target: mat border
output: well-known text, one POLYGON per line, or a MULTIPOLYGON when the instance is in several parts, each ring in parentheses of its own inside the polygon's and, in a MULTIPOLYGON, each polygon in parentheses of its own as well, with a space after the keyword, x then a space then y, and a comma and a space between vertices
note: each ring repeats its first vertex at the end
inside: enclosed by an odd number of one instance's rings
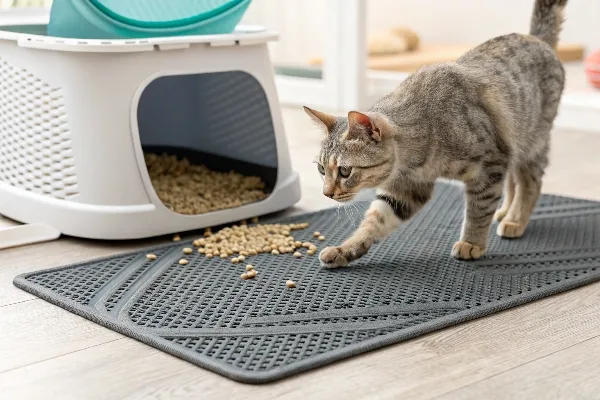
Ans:
MULTIPOLYGON (((26 279, 32 276, 97 263, 153 251, 161 250, 180 246, 189 240, 182 240, 178 242, 142 248, 63 266, 43 269, 18 275, 12 280, 15 286, 69 312, 109 329, 212 372, 240 383, 249 384, 266 384, 337 362, 374 350, 383 348, 469 321, 477 319, 575 289, 600 280, 600 263, 597 273, 588 275, 561 285, 524 293, 500 304, 490 303, 457 312, 399 331, 371 338, 364 341, 310 357, 310 358, 263 372, 255 372, 245 371, 225 363, 217 362, 211 358, 183 351, 177 346, 155 334, 150 333, 142 327, 134 327, 103 314, 91 312, 91 306, 85 306, 70 299, 62 297, 51 290, 26 279)), ((320 210, 281 218, 280 223, 327 212, 336 207, 331 207, 320 210)), ((599 204, 600 202, 594 200, 543 193, 544 195, 566 199, 584 201, 599 204)), ((441 186, 448 185, 440 182, 441 186)))

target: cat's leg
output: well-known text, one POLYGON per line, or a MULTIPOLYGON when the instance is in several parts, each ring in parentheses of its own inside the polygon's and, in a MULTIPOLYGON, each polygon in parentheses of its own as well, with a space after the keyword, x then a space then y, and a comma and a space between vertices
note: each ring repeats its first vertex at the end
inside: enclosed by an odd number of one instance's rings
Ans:
POLYGON ((530 219, 530 217, 540 196, 545 163, 531 163, 515 168, 516 189, 514 198, 510 208, 507 214, 497 227, 497 234, 502 237, 507 238, 517 238, 522 236, 525 231, 530 219))
POLYGON ((503 183, 506 171, 501 172, 502 165, 496 165, 493 172, 484 171, 479 179, 466 182, 465 190, 466 196, 465 213, 460 240, 454 244, 451 253, 452 256, 458 259, 467 260, 479 259, 485 252, 487 247, 489 232, 493 218, 502 195, 503 183))
POLYGON ((503 193, 503 202, 501 206, 495 213, 493 219, 496 221, 501 221, 505 217, 509 210, 515 195, 515 183, 514 174, 509 170, 506 176, 505 181, 503 193))
POLYGON ((537 127, 532 131, 531 138, 525 155, 529 158, 522 160, 515 160, 514 175, 516 186, 514 199, 507 214, 497 227, 497 235, 506 238, 517 238, 522 236, 528 226, 531 215, 540 196, 542 184, 542 179, 549 161, 548 157, 550 148, 551 132, 558 108, 563 87, 563 72, 559 69, 548 69, 544 78, 541 83, 541 88, 543 95, 542 114, 537 127))
POLYGON ((339 246, 326 248, 321 251, 319 258, 322 265, 327 268, 333 268, 345 266, 367 253, 373 244, 383 239, 399 227, 401 223, 407 221, 418 212, 431 197, 434 187, 434 183, 422 183, 418 184, 412 183, 399 193, 393 193, 378 191, 377 198, 372 202, 361 223, 352 236, 339 246))

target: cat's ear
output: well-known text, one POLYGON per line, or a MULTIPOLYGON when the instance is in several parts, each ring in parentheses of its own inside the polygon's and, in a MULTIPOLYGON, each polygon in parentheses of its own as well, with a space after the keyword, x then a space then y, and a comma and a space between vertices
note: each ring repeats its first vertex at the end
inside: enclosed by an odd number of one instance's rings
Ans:
POLYGON ((336 117, 319 111, 314 110, 304 106, 304 111, 318 124, 324 127, 326 133, 330 133, 334 126, 336 122, 336 117))
POLYGON ((348 114, 348 138, 356 139, 367 138, 369 137, 377 142, 378 142, 383 138, 380 130, 376 125, 372 118, 371 118, 365 114, 355 111, 350 111, 348 114))

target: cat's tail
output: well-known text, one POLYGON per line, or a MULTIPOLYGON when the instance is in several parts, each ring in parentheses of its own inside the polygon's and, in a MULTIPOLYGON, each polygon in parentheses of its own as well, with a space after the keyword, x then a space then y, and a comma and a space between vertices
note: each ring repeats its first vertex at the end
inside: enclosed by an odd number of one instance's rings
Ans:
POLYGON ((535 0, 534 8, 530 24, 530 34, 537 37, 551 46, 551 47, 556 48, 563 21, 563 12, 568 0, 535 0))

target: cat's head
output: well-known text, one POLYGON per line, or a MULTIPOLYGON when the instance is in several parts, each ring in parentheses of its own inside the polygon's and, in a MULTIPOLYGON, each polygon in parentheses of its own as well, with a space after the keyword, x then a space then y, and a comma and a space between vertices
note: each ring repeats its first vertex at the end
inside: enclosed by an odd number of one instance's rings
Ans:
POLYGON ((316 161, 318 171, 324 178, 323 191, 324 195, 340 202, 345 202, 350 200, 362 189, 377 187, 387 179, 392 172, 395 158, 394 147, 391 143, 392 139, 390 122, 382 115, 377 113, 362 113, 354 111, 349 112, 347 117, 338 117, 304 107, 305 112, 317 123, 325 135, 316 161))

